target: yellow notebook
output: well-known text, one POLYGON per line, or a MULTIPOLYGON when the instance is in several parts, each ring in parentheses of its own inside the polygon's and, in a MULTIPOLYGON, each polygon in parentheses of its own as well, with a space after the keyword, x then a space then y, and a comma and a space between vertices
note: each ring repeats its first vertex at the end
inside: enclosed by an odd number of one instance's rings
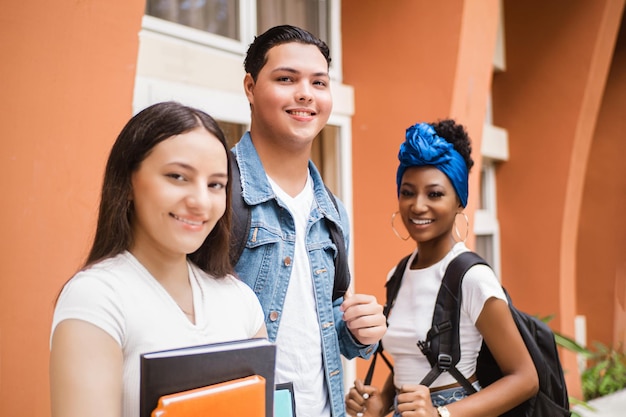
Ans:
POLYGON ((257 375, 246 377, 177 393, 166 395, 159 398, 158 405, 151 415, 153 417, 207 417, 211 416, 228 417, 239 417, 243 416, 258 417, 265 417, 265 379, 257 375))

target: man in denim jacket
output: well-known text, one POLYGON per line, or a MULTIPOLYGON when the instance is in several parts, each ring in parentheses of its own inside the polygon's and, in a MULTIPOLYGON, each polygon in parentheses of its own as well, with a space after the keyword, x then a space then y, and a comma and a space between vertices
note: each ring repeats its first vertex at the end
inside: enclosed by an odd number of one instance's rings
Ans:
POLYGON ((277 344, 276 383, 294 382, 297 417, 334 417, 345 416, 341 354, 348 358, 370 356, 386 329, 386 321, 374 296, 348 293, 334 302, 332 296, 335 270, 334 259, 336 249, 330 237, 327 219, 337 224, 347 240, 349 226, 346 210, 339 200, 336 208, 328 194, 318 171, 310 159, 313 140, 325 125, 331 113, 332 103, 328 70, 330 59, 327 45, 308 32, 292 26, 277 26, 255 38, 248 51, 244 64, 245 69, 244 88, 251 107, 251 127, 234 149, 240 172, 243 198, 251 208, 251 224, 247 236, 246 246, 236 265, 237 275, 255 291, 264 309, 269 339, 277 344))

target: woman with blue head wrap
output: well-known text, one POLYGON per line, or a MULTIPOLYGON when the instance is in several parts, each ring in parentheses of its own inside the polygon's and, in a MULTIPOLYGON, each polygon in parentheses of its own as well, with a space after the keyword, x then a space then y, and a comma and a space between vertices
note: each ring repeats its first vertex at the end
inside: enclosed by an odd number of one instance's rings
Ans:
MULTIPOLYGON (((451 182, 460 200, 462 207, 466 207, 468 195, 468 174, 473 162, 469 156, 471 149, 468 142, 462 149, 468 153, 466 159, 455 149, 453 144, 438 136, 433 126, 426 123, 419 123, 407 128, 405 142, 401 144, 398 158, 400 162, 396 175, 397 189, 399 194, 403 175, 407 168, 423 166, 432 166, 443 172, 451 182)), ((457 131, 463 135, 464 133, 462 126, 457 126, 457 131)), ((444 126, 455 127, 447 122, 444 126)))
POLYGON ((492 269, 485 265, 475 265, 464 275, 461 292, 461 314, 459 327, 460 359, 456 367, 478 392, 470 396, 449 372, 442 372, 429 387, 420 384, 431 369, 431 364, 415 343, 427 339, 427 333, 431 326, 436 299, 447 265, 458 255, 468 249, 454 222, 459 213, 467 219, 463 211, 468 201, 468 176, 472 165, 470 140, 464 127, 449 119, 433 123, 418 123, 408 128, 398 154, 399 164, 396 175, 398 210, 392 217, 392 227, 395 234, 403 240, 414 239, 416 248, 410 256, 403 273, 401 285, 388 318, 388 329, 382 340, 383 347, 393 357, 393 369, 382 390, 357 380, 346 398, 348 414, 359 417, 384 416, 393 408, 395 417, 407 414, 425 416, 498 416, 536 394, 538 387, 536 370, 509 311, 504 292, 492 269), (490 385, 488 390, 482 390, 476 376, 476 361, 484 339, 505 376, 490 385), (395 229, 394 220, 399 215, 408 234, 404 237, 395 229))

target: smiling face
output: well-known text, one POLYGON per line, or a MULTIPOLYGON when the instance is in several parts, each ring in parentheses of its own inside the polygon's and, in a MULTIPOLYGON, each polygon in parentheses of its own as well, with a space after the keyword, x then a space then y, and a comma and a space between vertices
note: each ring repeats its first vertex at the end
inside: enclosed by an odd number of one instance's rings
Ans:
POLYGON ((183 257, 199 248, 226 210, 226 187, 228 176, 228 165, 226 151, 218 139, 203 128, 196 129, 166 139, 156 145, 132 175, 132 200, 134 209, 132 221, 133 241, 130 251, 137 256, 152 257, 156 256, 172 258, 183 257))
POLYGON ((416 241, 421 248, 427 246, 437 251, 447 252, 453 244, 452 231, 456 214, 462 210, 458 197, 449 179, 443 172, 432 166, 409 167, 403 175, 399 195, 399 210, 404 224, 412 239, 416 241))
POLYGON ((318 48, 313 45, 291 42, 272 47, 267 54, 267 62, 260 71, 255 82, 250 74, 246 74, 244 81, 244 88, 252 109, 251 135, 255 141, 279 141, 283 146, 292 147, 310 146, 311 142, 326 124, 331 113, 332 103, 327 61, 318 48))

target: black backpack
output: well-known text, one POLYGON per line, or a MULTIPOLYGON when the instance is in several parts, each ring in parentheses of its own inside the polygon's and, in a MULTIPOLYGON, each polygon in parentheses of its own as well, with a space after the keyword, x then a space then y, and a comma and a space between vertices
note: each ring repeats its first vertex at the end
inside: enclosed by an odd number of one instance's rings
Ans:
MULTIPOLYGON (((472 394, 476 392, 470 382, 457 370, 456 365, 460 358, 459 327, 461 299, 461 283, 466 272, 476 264, 489 264, 474 252, 464 252, 456 257, 447 268, 437 297, 432 324, 425 341, 419 341, 418 346, 430 362, 432 369, 420 383, 429 386, 443 372, 449 372, 468 393, 472 394)), ((502 415, 508 417, 553 417, 570 416, 568 394, 553 332, 547 324, 537 318, 520 311, 514 307, 508 293, 504 290, 511 313, 537 370, 539 382, 539 391, 535 396, 502 415)), ((477 377, 481 387, 485 387, 502 377, 502 373, 484 341, 477 360, 477 377)), ((387 299, 384 312, 387 317, 398 292, 410 254, 401 260, 392 276, 386 284, 387 299)), ((365 384, 371 383, 375 361, 374 357, 366 378, 365 384)), ((377 353, 391 366, 389 362, 382 354, 382 345, 377 353)))
MULTIPOLYGON (((232 208, 230 246, 230 259, 233 266, 236 264, 245 248, 251 225, 251 209, 246 203, 243 198, 239 166, 233 153, 229 157, 231 177, 232 208)), ((350 282, 350 274, 344 238, 342 233, 336 224, 328 219, 327 224, 330 234, 331 239, 337 248, 337 254, 334 261, 335 269, 335 275, 332 299, 334 301, 339 298, 343 297, 349 286, 350 282)), ((332 192, 326 188, 328 194, 339 213, 337 202, 332 192)))

